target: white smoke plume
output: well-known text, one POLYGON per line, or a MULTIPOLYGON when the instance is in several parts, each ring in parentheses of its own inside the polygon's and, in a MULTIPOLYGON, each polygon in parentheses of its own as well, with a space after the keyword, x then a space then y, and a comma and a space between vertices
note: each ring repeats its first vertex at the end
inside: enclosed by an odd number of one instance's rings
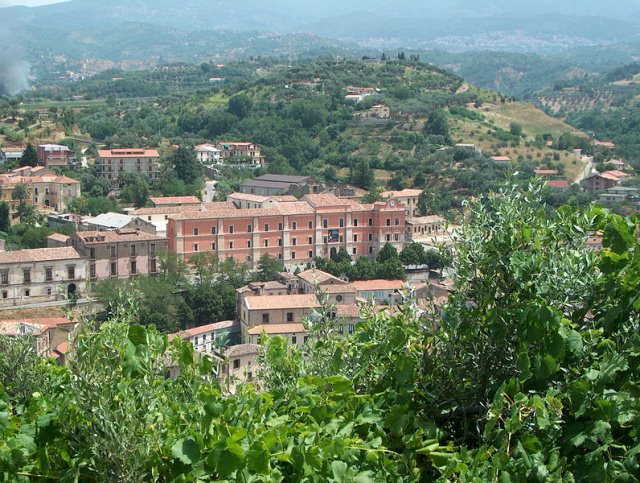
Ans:
MULTIPOLYGON (((13 36, 11 30, 12 21, 8 17, 7 12, 0 11, 0 52, 0 96, 4 95, 13 96, 28 88, 28 77, 30 70, 30 64, 23 58, 21 50, 13 36)), ((0 0, 0 9, 4 6, 4 2, 0 0)))

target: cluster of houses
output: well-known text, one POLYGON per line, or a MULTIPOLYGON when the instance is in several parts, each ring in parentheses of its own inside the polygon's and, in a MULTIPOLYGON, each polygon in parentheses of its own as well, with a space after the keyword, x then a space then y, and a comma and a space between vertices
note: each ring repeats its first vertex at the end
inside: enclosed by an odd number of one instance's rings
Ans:
POLYGON ((345 100, 360 103, 366 98, 372 95, 378 94, 380 91, 379 89, 372 87, 363 87, 348 85, 344 89, 347 93, 345 96, 345 100))
POLYGON ((380 280, 350 281, 313 268, 294 274, 283 271, 274 281, 252 283, 237 290, 236 319, 188 329, 170 336, 170 338, 179 337, 192 344, 197 353, 208 355, 218 362, 218 376, 225 388, 232 391, 238 382, 257 382, 260 366, 261 338, 282 336, 292 346, 303 346, 314 334, 313 325, 321 323, 336 334, 352 334, 364 315, 372 311, 393 314, 410 291, 420 306, 440 307, 445 302, 451 289, 449 285, 437 283, 422 283, 413 288, 401 280, 380 280))
POLYGON ((60 212, 66 210, 70 202, 81 195, 81 186, 80 181, 58 174, 51 169, 43 166, 32 167, 28 166, 13 170, 4 174, 0 174, 0 200, 7 202, 10 206, 13 217, 21 200, 16 188, 21 187, 28 193, 28 202, 45 211, 60 212))
MULTIPOLYGON (((77 162, 76 153, 68 147, 64 145, 50 144, 42 144, 37 146, 37 156, 39 165, 48 168, 59 168, 63 167, 73 168, 77 166, 77 162)), ((24 153, 24 148, 20 147, 5 147, 0 150, 0 164, 7 162, 20 162, 24 153)))
POLYGON ((610 160, 606 163, 614 166, 618 169, 615 169, 601 172, 603 173, 594 172, 580 183, 584 189, 590 192, 597 194, 599 201, 606 203, 618 203, 625 202, 640 203, 639 189, 631 186, 626 186, 626 184, 632 177, 630 173, 622 170, 628 167, 620 160, 610 160))
MULTIPOLYGON (((48 247, 43 249, 8 251, 0 250, 0 306, 27 306, 33 304, 62 303, 70 297, 80 297, 90 291, 92 283, 109 278, 127 278, 158 273, 160 254, 170 252, 187 261, 201 254, 215 255, 221 260, 231 257, 255 270, 263 254, 280 260, 289 271, 302 270, 316 257, 329 257, 343 249, 353 256, 375 257, 387 242, 400 251, 408 242, 415 241, 432 245, 449 235, 441 217, 419 217, 417 208, 419 189, 383 192, 383 201, 363 203, 352 197, 341 197, 333 192, 313 193, 318 184, 310 178, 269 175, 279 189, 312 191, 299 197, 288 194, 260 195, 239 192, 231 194, 226 202, 202 202, 194 196, 150 198, 153 206, 131 210, 127 214, 105 213, 94 217, 71 214, 49 214, 49 226, 73 225, 73 235, 53 234, 47 239, 48 247)), ((63 177, 52 176, 65 187, 46 190, 36 183, 31 184, 35 196, 44 196, 42 203, 61 210, 70 199, 79 195, 79 184, 63 177), (65 193, 63 201, 55 197, 65 193)), ((47 168, 20 168, 38 173, 47 168)))
MULTIPOLYGON (((260 338, 280 335, 292 345, 302 345, 313 334, 309 325, 323 320, 338 334, 352 333, 360 320, 364 306, 392 313, 404 297, 405 283, 399 280, 351 281, 311 268, 314 257, 329 257, 343 250, 353 256, 376 257, 386 243, 400 251, 407 243, 416 242, 431 247, 452 242, 450 232, 441 216, 419 216, 420 190, 410 189, 382 192, 381 201, 366 203, 360 200, 364 193, 348 185, 328 187, 310 177, 267 174, 244 182, 223 202, 204 202, 193 196, 151 198, 151 206, 129 210, 126 214, 106 213, 95 217, 64 214, 71 200, 80 196, 80 181, 56 174, 52 167, 72 166, 76 156, 68 150, 45 144, 37 148, 42 166, 19 168, 0 176, 0 199, 8 202, 14 215, 18 210, 17 186, 24 186, 30 202, 49 212, 49 226, 73 225, 73 235, 52 234, 45 249, 6 251, 0 245, 0 307, 12 307, 61 305, 90 293, 93 284, 102 280, 158 274, 162 255, 168 252, 187 262, 202 254, 214 255, 221 261, 231 257, 255 270, 264 254, 280 260, 287 270, 271 281, 250 284, 237 290, 236 319, 191 328, 171 336, 189 341, 198 353, 210 355, 219 362, 218 376, 232 389, 234 381, 254 381, 259 371, 260 338)), ((0 320, 0 335, 33 334, 37 352, 64 359, 69 349, 68 337, 75 324, 65 319, 0 320)), ((155 149, 100 149, 96 161, 98 174, 116 186, 121 174, 139 173, 154 181, 160 176, 159 154, 155 149)), ((206 166, 229 164, 258 167, 266 164, 258 146, 251 143, 222 142, 195 147, 199 161, 206 166)), ((624 164, 610 162, 620 169, 591 174, 581 184, 606 202, 637 201, 637 189, 624 185, 630 176, 624 164)), ((449 289, 437 284, 421 284, 413 288, 418 301, 442 302, 449 289)), ((555 169, 538 169, 534 174, 547 180, 549 186, 560 189, 568 186, 555 169)), ((375 89, 348 86, 349 95, 365 96, 375 93, 375 89)), ((383 105, 373 107, 378 117, 389 114, 383 105)))

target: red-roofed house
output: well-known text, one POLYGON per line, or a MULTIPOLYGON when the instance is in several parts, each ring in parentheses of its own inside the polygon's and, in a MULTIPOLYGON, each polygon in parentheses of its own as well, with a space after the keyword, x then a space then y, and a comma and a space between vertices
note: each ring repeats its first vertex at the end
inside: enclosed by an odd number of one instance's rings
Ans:
POLYGON ((547 180, 546 185, 553 189, 565 189, 569 187, 569 185, 568 181, 564 180, 547 180))
POLYGON ((5 201, 10 205, 14 213, 20 201, 13 198, 13 193, 17 185, 25 185, 30 195, 30 201, 40 208, 48 209, 59 212, 64 212, 71 201, 81 195, 81 181, 58 175, 53 171, 43 167, 25 167, 0 175, 0 200, 5 201))
POLYGON ((114 185, 116 185, 120 176, 129 173, 144 175, 152 182, 156 182, 159 178, 160 174, 159 152, 154 149, 128 148, 123 149, 98 150, 98 155, 96 159, 96 166, 98 175, 110 181, 114 185))
POLYGON ((628 178, 630 177, 630 174, 620 170, 609 170, 602 173, 604 175, 610 175, 618 178, 623 182, 628 178))
POLYGON ((614 187, 621 183, 622 180, 618 177, 608 173, 596 173, 584 179, 581 183, 585 190, 592 192, 600 191, 614 187))
MULTIPOLYGON (((55 317, 53 318, 26 318, 8 319, 0 320, 0 335, 10 336, 9 337, 30 335, 34 337, 36 352, 40 355, 47 355, 58 346, 67 343, 69 337, 77 324, 65 317, 55 317)), ((53 357, 57 357, 55 353, 53 357)))
POLYGON ((552 169, 537 169, 533 171, 536 175, 544 177, 556 176, 559 174, 558 170, 552 169))
POLYGON ((195 351, 206 354, 212 354, 223 345, 229 345, 239 341, 239 326, 236 321, 222 321, 201 326, 193 327, 169 336, 170 338, 179 337, 191 343, 195 351))
POLYGON ((492 156, 491 159, 493 161, 496 163, 501 164, 506 164, 511 162, 511 158, 508 156, 492 156))

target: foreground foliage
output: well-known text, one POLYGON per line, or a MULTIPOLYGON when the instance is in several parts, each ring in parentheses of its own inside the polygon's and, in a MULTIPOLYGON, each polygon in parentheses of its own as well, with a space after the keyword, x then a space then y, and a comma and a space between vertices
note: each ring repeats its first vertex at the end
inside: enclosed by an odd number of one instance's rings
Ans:
POLYGON ((191 347, 176 339, 172 344, 153 328, 138 327, 132 309, 114 310, 112 319, 101 326, 83 325, 66 367, 45 364, 37 368, 44 374, 40 390, 28 398, 28 389, 1 375, 4 389, 0 402, 0 479, 11 481, 51 478, 66 481, 532 481, 637 481, 640 470, 639 372, 640 248, 636 236, 639 219, 627 219, 596 209, 584 214, 564 207, 548 219, 537 187, 527 191, 511 190, 483 199, 469 208, 469 220, 455 252, 456 290, 443 310, 426 310, 410 300, 394 314, 369 310, 353 336, 340 335, 328 317, 314 323, 310 343, 301 349, 290 348, 279 337, 266 343, 260 392, 243 385, 235 395, 224 395, 212 375, 217 369, 208 357, 195 358, 191 347), (585 250, 584 239, 593 227, 603 230, 605 248, 599 255, 585 250), (180 373, 175 379, 166 378, 171 359, 180 373))

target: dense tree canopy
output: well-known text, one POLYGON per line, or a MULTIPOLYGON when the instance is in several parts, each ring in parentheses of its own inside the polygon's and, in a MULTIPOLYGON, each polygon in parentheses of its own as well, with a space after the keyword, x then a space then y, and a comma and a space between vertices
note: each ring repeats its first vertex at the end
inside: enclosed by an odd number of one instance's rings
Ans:
POLYGON ((564 207, 549 217, 541 203, 541 187, 523 191, 509 188, 473 203, 454 258, 455 290, 443 310, 418 310, 410 301, 393 313, 366 308, 353 336, 339 333, 329 313, 309 323, 310 339, 304 348, 288 347, 281 337, 264 341, 261 393, 247 385, 230 395, 211 378, 218 366, 207 356, 194 357, 192 347, 177 338, 171 343, 152 327, 139 327, 138 296, 126 293, 102 325, 88 321, 82 323, 64 368, 34 357, 27 345, 0 340, 0 467, 4 478, 12 481, 39 478, 103 481, 229 480, 238 481, 580 481, 636 481, 640 466, 638 337, 640 318, 640 247, 636 235, 639 217, 625 219, 597 208, 586 213, 564 207), (586 233, 594 228, 604 232, 604 250, 599 254, 585 248, 586 233), (177 375, 175 379, 165 377, 171 361, 177 375))

